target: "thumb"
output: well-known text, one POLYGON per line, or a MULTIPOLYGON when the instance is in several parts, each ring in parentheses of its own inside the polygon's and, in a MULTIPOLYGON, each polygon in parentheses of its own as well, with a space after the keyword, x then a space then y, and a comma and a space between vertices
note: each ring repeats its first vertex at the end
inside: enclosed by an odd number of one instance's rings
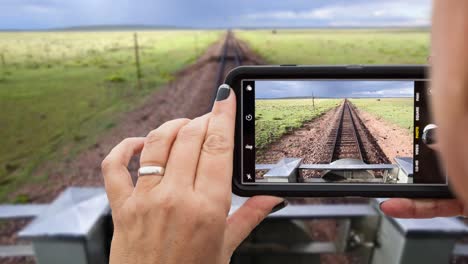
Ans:
POLYGON ((275 212, 283 208, 287 205, 287 201, 282 198, 270 196, 256 196, 251 198, 245 203, 227 219, 227 224, 225 238, 225 246, 233 252, 258 224, 266 218, 270 213, 275 212))

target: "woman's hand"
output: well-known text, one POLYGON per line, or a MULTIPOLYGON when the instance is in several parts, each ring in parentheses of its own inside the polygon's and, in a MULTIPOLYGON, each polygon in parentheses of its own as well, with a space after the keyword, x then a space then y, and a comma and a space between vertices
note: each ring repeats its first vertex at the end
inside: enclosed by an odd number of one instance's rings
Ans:
POLYGON ((272 210, 276 206, 284 205, 284 200, 276 197, 260 196, 252 198, 228 218, 231 202, 231 189, 235 119, 235 95, 227 85, 221 85, 212 112, 193 120, 179 119, 168 122, 150 132, 146 138, 128 138, 115 147, 101 164, 114 223, 114 234, 111 248, 110 263, 119 263, 228 263, 233 252, 245 238, 272 210), (134 187, 127 168, 130 158, 141 151, 140 166, 160 166, 165 168, 165 176, 140 176, 134 187))
POLYGON ((445 169, 450 179, 451 186, 460 200, 425 200, 391 199, 381 204, 382 211, 390 216, 410 218, 425 218, 441 216, 450 216, 467 215, 466 210, 468 203, 468 139, 467 135, 468 127, 468 50, 467 46, 468 40, 468 1, 453 1, 435 0, 434 5, 434 11, 432 27, 432 33, 431 54, 436 54, 431 58, 432 70, 432 86, 431 98, 435 118, 438 126, 437 135, 438 146, 445 169))
POLYGON ((394 198, 383 202, 380 206, 380 209, 388 216, 399 218, 425 218, 442 217, 463 216, 467 215, 466 209, 461 201, 454 199, 416 199, 394 198))

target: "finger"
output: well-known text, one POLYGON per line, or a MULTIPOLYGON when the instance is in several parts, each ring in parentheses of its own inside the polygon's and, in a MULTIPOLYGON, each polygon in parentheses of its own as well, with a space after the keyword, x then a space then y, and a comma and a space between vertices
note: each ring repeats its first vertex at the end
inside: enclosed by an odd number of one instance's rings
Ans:
POLYGON ((463 204, 459 201, 455 199, 423 199, 419 200, 399 198, 390 199, 382 203, 380 206, 381 209, 386 215, 398 218, 424 218, 443 217, 456 216, 463 215, 463 204))
POLYGON ((251 233, 253 229, 271 213, 273 209, 277 209, 276 211, 283 208, 287 205, 287 201, 282 198, 270 196, 256 196, 251 198, 245 203, 227 219, 226 236, 226 244, 232 251, 236 249, 245 238, 251 233))
POLYGON ((212 110, 207 132, 200 156, 195 185, 195 188, 200 189, 209 193, 216 194, 218 197, 223 196, 230 195, 231 191, 231 185, 233 158, 236 102, 234 93, 226 84, 219 87, 217 98, 212 110))
POLYGON ((169 159, 167 163, 167 167, 166 171, 168 176, 163 181, 174 184, 180 188, 182 186, 189 186, 193 188, 195 176, 199 159, 201 147, 202 147, 207 129, 210 114, 205 115, 194 119, 179 130, 175 141, 171 150, 169 159))
MULTIPOLYGON (((177 119, 165 123, 158 128, 152 131, 147 135, 140 159, 140 166, 157 166, 166 167, 167 160, 174 141, 180 129, 191 120, 187 119, 177 119)), ((165 176, 150 175, 148 176, 142 176, 138 178, 135 189, 135 193, 144 193, 154 188, 161 180, 165 176)))
POLYGON ((105 159, 103 160, 101 165, 105 186, 105 187, 111 208, 123 200, 130 196, 133 190, 133 184, 130 173, 127 168, 129 162, 133 155, 135 155, 139 153, 143 147, 145 138, 129 138, 125 139, 112 149, 105 159))

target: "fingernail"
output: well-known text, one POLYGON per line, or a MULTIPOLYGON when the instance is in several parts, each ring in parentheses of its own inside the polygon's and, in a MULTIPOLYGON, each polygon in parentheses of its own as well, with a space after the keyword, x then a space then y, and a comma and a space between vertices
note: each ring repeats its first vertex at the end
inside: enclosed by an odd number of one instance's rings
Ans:
POLYGON ((382 204, 386 201, 382 201, 380 202, 379 203, 379 208, 381 211, 381 208, 382 204))
POLYGON ((231 90, 230 86, 226 84, 222 84, 218 89, 217 95, 216 97, 216 101, 222 101, 228 98, 230 94, 231 90))
POLYGON ((284 200, 272 208, 271 212, 269 213, 271 214, 276 212, 284 208, 288 205, 288 201, 286 200, 284 200))

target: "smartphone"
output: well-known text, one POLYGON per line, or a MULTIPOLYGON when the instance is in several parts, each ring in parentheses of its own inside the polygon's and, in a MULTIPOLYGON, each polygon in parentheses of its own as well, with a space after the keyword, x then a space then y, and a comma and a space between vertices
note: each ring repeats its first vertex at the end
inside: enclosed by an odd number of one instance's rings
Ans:
POLYGON ((239 196, 272 195, 287 197, 391 197, 436 198, 451 197, 446 175, 438 161, 436 133, 437 126, 432 119, 428 101, 431 96, 426 66, 368 66, 362 65, 340 66, 313 66, 280 65, 276 66, 245 66, 236 68, 229 73, 225 82, 232 87, 237 97, 237 109, 232 189, 239 196))

